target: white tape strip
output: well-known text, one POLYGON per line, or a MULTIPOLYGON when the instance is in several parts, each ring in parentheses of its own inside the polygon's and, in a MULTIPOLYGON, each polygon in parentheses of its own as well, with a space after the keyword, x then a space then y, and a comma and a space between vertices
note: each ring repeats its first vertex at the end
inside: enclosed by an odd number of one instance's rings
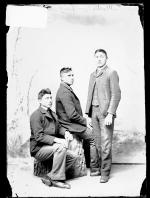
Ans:
POLYGON ((47 9, 43 7, 29 6, 18 6, 8 5, 6 11, 6 25, 8 26, 23 27, 40 28, 45 28, 47 25, 47 19, 48 11, 47 9))

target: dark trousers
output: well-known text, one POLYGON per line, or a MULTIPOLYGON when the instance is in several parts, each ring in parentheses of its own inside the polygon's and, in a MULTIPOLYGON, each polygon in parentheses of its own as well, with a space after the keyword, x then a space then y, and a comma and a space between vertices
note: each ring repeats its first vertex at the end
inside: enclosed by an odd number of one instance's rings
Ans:
POLYGON ((90 168, 91 172, 95 172, 95 171, 99 170, 99 166, 98 157, 97 151, 94 138, 93 133, 91 129, 87 128, 86 131, 85 131, 81 133, 76 133, 76 134, 80 139, 87 140, 85 141, 89 144, 90 152, 90 168))
POLYGON ((44 161, 50 159, 54 160, 53 161, 52 170, 47 175, 53 180, 66 180, 66 170, 70 168, 76 162, 77 158, 76 156, 71 154, 66 148, 61 145, 57 143, 54 143, 52 146, 50 145, 43 146, 40 150, 36 153, 35 158, 40 161, 44 161))
POLYGON ((100 168, 101 172, 101 175, 104 175, 109 176, 111 168, 112 156, 112 141, 114 125, 114 119, 113 117, 113 121, 112 125, 108 126, 107 127, 104 123, 105 117, 101 114, 100 109, 101 108, 93 106, 92 109, 92 123, 94 136, 96 144, 97 149, 98 151, 100 168))

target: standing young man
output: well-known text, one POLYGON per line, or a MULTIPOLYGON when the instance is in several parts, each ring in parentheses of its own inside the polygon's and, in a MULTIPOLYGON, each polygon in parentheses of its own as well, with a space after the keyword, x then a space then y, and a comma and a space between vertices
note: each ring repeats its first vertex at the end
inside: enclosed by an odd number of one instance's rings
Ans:
POLYGON ((74 75, 72 69, 73 68, 65 67, 60 70, 60 73, 61 83, 56 95, 56 113, 58 117, 59 121, 64 128, 65 128, 71 133, 75 134, 82 139, 87 140, 87 142, 90 146, 90 154, 91 158, 90 165, 90 174, 91 176, 95 176, 100 175, 96 148, 94 138, 92 134, 92 131, 87 126, 87 122, 86 118, 83 117, 82 111, 79 99, 73 91, 71 87, 74 81, 74 75))
POLYGON ((112 147, 112 141, 114 126, 114 119, 116 116, 116 111, 121 98, 121 93, 119 85, 119 78, 117 72, 108 67, 106 63, 107 63, 107 53, 105 50, 101 49, 97 49, 94 54, 95 55, 96 63, 96 70, 91 74, 89 84, 87 102, 86 108, 86 112, 85 112, 91 119, 92 117, 92 123, 94 135, 99 156, 100 167, 101 177, 100 182, 103 183, 107 182, 109 179, 110 171, 111 169, 112 155, 111 151, 112 147))
POLYGON ((72 135, 64 128, 58 122, 56 114, 51 110, 52 102, 52 98, 51 91, 48 89, 43 89, 39 92, 38 96, 38 100, 40 105, 38 109, 31 114, 30 121, 31 132, 30 143, 30 152, 33 157, 40 161, 44 161, 50 159, 52 159, 53 164, 52 166, 52 170, 45 176, 46 181, 45 184, 50 184, 56 187, 65 188, 71 188, 70 184, 66 183, 66 169, 74 164, 77 158, 71 155, 67 152, 68 145, 68 141, 72 139, 72 135))

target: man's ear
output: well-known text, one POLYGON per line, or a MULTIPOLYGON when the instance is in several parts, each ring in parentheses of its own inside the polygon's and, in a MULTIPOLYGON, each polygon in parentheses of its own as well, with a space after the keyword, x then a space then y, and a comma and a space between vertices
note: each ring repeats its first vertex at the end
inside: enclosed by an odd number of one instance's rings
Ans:
POLYGON ((63 81, 63 76, 60 77, 61 81, 62 83, 63 81))
POLYGON ((39 104, 41 105, 41 99, 38 99, 39 104))

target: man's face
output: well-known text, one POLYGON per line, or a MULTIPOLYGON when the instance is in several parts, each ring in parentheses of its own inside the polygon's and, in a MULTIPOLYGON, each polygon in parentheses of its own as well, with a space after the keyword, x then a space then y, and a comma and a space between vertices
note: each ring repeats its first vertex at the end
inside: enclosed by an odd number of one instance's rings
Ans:
POLYGON ((74 75, 72 71, 68 71, 70 72, 64 73, 61 74, 61 78, 62 82, 67 83, 65 84, 72 85, 74 82, 74 75))
POLYGON ((96 64, 97 66, 102 67, 106 64, 107 60, 106 54, 102 52, 98 52, 95 54, 96 64))
POLYGON ((51 108, 52 104, 52 95, 50 94, 46 94, 40 99, 39 100, 39 101, 42 107, 47 108, 51 108))

